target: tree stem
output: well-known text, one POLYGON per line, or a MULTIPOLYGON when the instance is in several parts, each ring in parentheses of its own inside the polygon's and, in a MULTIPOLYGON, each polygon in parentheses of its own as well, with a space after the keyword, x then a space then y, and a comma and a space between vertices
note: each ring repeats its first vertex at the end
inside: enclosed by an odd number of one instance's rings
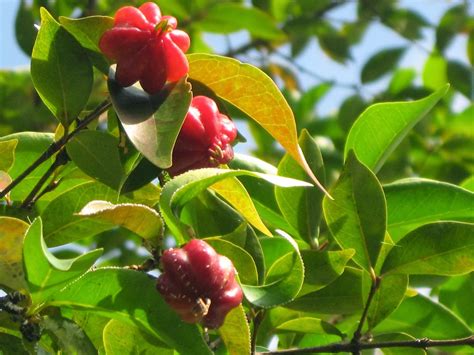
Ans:
POLYGON ((260 310, 259 312, 258 310, 253 320, 253 328, 251 340, 251 355, 255 355, 256 353, 256 346, 257 340, 258 330, 263 319, 265 314, 264 310, 260 310))
POLYGON ((466 338, 443 340, 433 340, 425 338, 407 341, 378 342, 370 343, 335 343, 323 346, 309 348, 281 350, 280 351, 262 352, 258 353, 258 355, 302 354, 313 353, 323 353, 327 352, 331 353, 350 352, 354 353, 359 351, 368 349, 399 348, 403 347, 410 348, 422 348, 424 349, 433 347, 452 346, 457 346, 468 345, 474 348, 474 335, 466 338))
POLYGON ((71 133, 60 140, 51 144, 41 155, 16 178, 4 189, 0 193, 0 199, 4 197, 14 188, 20 183, 39 166, 44 162, 63 148, 71 138, 84 128, 90 123, 97 118, 111 106, 111 102, 110 99, 106 99, 100 104, 89 114, 85 117, 71 133))

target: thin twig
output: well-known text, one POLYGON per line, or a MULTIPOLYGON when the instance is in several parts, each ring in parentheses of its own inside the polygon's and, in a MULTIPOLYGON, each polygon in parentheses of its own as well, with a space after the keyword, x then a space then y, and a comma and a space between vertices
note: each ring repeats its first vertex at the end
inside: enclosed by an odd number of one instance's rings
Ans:
POLYGON ((474 347, 474 335, 466 338, 443 340, 433 340, 426 338, 407 341, 378 342, 368 343, 360 343, 356 344, 350 343, 335 343, 323 346, 299 349, 293 349, 265 352, 259 352, 258 355, 302 354, 313 353, 323 353, 327 352, 331 353, 350 352, 355 352, 368 349, 399 348, 403 347, 410 348, 422 348, 424 349, 433 347, 452 346, 459 346, 466 345, 474 347))
MULTIPOLYGON (((376 275, 374 270, 371 267, 371 274, 372 282, 368 297, 362 314, 357 328, 353 335, 351 342, 353 344, 358 345, 362 336, 362 330, 366 320, 370 306, 372 302, 374 296, 380 285, 381 279, 376 275)), ((357 355, 360 354, 360 349, 353 351, 353 355, 357 355)))
POLYGON ((96 119, 112 105, 110 99, 106 99, 92 112, 86 116, 72 132, 64 138, 56 142, 53 142, 41 155, 16 178, 4 189, 0 193, 0 199, 4 197, 14 188, 20 183, 39 166, 46 161, 52 156, 62 149, 70 139, 94 120, 96 119))
POLYGON ((265 310, 259 310, 261 311, 257 311, 257 312, 253 319, 253 328, 251 340, 251 354, 254 355, 256 352, 256 346, 258 331, 265 314, 265 310))

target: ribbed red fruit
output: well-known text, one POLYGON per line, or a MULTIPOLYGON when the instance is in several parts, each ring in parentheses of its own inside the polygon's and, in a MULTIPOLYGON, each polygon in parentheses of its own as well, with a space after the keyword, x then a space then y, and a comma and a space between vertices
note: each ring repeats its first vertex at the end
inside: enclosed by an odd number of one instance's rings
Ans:
POLYGON ((236 307, 242 302, 243 294, 241 289, 235 278, 235 270, 233 264, 227 257, 220 255, 207 243, 198 239, 193 239, 182 248, 171 249, 165 250, 160 260, 163 266, 163 272, 157 280, 157 289, 164 297, 166 301, 180 316, 187 323, 200 323, 209 328, 217 328, 222 325, 227 314, 230 310, 236 307))
POLYGON ((173 176, 177 175, 189 170, 210 167, 216 167, 220 164, 225 164, 234 158, 234 154, 231 143, 235 140, 237 133, 236 127, 232 120, 224 114, 220 113, 216 104, 212 99, 204 96, 196 96, 193 99, 173 150, 173 165, 167 171, 173 176))
POLYGON ((138 8, 127 6, 120 8, 115 15, 113 28, 106 31, 100 39, 99 46, 102 52, 109 58, 117 63, 116 78, 119 84, 125 87, 133 84, 138 81, 146 92, 153 94, 161 90, 166 81, 173 82, 178 80, 187 74, 189 70, 188 62, 184 54, 189 49, 190 43, 189 35, 180 30, 176 30, 177 20, 170 16, 162 16, 159 7, 151 2, 146 2, 138 8))

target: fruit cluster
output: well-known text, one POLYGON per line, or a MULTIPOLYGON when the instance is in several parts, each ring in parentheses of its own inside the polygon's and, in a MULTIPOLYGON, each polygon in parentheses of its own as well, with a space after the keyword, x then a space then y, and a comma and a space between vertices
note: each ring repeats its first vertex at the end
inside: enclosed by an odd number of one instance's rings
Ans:
POLYGON ((188 170, 209 167, 216 167, 220 164, 225 164, 233 159, 234 155, 231 143, 236 139, 237 131, 235 124, 225 115, 219 112, 217 105, 212 99, 204 96, 196 96, 193 99, 173 150, 173 166, 167 170, 173 177, 188 170))
POLYGON ((193 239, 182 248, 169 249, 163 252, 161 259, 163 271, 157 282, 157 289, 164 297, 166 301, 181 317, 187 323, 201 323, 208 328, 217 328, 222 325, 228 312, 239 305, 242 301, 243 296, 242 291, 235 278, 235 272, 233 264, 227 257, 220 255, 207 243, 198 239, 193 239))
POLYGON ((110 59, 117 63, 116 80, 124 87, 129 86, 139 81, 143 89, 151 95, 161 90, 166 82, 175 82, 187 74, 189 70, 188 62, 184 54, 189 49, 190 43, 189 37, 185 32, 176 29, 177 25, 177 19, 171 16, 162 16, 159 8, 155 3, 147 2, 138 8, 127 6, 120 8, 115 15, 113 28, 106 31, 100 39, 99 46, 102 52, 110 59))

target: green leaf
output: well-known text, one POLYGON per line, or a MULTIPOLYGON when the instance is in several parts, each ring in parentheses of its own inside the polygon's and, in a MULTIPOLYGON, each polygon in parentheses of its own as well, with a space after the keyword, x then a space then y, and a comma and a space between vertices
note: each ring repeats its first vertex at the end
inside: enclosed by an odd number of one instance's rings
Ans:
POLYGON ((448 307, 456 314, 460 317, 472 328, 474 327, 474 309, 472 306, 472 296, 474 293, 474 273, 469 273, 471 274, 455 277, 451 277, 447 282, 443 283, 439 289, 439 302, 448 307))
POLYGON ((447 74, 447 62, 445 58, 437 53, 432 53, 428 58, 425 63, 423 70, 422 77, 424 86, 428 88, 433 90, 437 90, 443 87, 448 83, 447 74))
POLYGON ((303 283, 304 275, 304 268, 302 260, 298 250, 292 239, 284 236, 283 239, 279 237, 260 239, 264 253, 265 259, 265 264, 268 270, 266 276, 265 283, 261 286, 242 285, 243 291, 247 300, 255 306, 263 308, 270 308, 290 302, 296 297, 300 290, 303 283))
POLYGON ((354 152, 350 152, 343 170, 334 187, 330 190, 334 200, 325 197, 323 201, 323 208, 326 221, 330 232, 343 249, 354 249, 356 253, 353 258, 355 262, 369 272, 375 265, 380 252, 386 229, 386 204, 382 188, 376 177, 366 166, 359 162, 354 152))
POLYGON ((183 243, 188 239, 186 227, 179 220, 176 216, 179 215, 179 210, 185 204, 201 192, 215 183, 227 178, 244 175, 263 179, 276 185, 285 186, 308 186, 308 183, 292 179, 276 176, 240 170, 232 170, 212 168, 200 169, 187 172, 176 177, 169 182, 163 187, 160 201, 160 208, 163 218, 173 234, 177 239, 179 243, 183 243))
POLYGON ((0 284, 14 290, 23 290, 27 289, 23 265, 23 257, 22 253, 24 236, 28 228, 28 224, 18 219, 4 216, 0 216, 0 284))
POLYGON ((0 155, 2 158, 0 161, 0 171, 8 172, 9 170, 12 166, 14 162, 15 158, 15 150, 17 146, 18 142, 18 140, 14 139, 10 140, 2 141, 0 143, 0 155))
POLYGON ((30 354, 25 348, 21 339, 17 337, 8 334, 2 333, 0 331, 0 354, 5 354, 5 355, 9 354, 22 355, 28 355, 30 354))
POLYGON ((102 16, 90 16, 78 19, 63 17, 59 17, 59 21, 64 28, 75 37, 82 47, 86 49, 90 59, 95 66, 105 74, 108 74, 109 64, 106 59, 102 54, 98 46, 100 39, 105 31, 112 28, 114 21, 112 17, 102 16))
MULTIPOLYGON (((422 349, 416 348, 412 348, 403 347, 399 348, 380 348, 384 355, 425 355, 426 351, 422 349)), ((389 333, 387 334, 383 334, 373 337, 373 342, 382 342, 403 341, 414 341, 415 338, 405 333, 389 333)))
POLYGON ((382 274, 419 274, 442 275, 457 275, 474 271, 474 224, 451 222, 439 222, 422 226, 411 232, 399 241, 395 247, 391 250, 386 259, 382 268, 382 274))
MULTIPOLYGON (((27 168, 48 148, 53 141, 53 135, 49 133, 29 132, 21 132, 1 137, 0 142, 6 142, 17 139, 18 143, 15 150, 15 158, 13 164, 9 170, 9 174, 13 180, 20 175, 27 168)), ((20 184, 15 187, 10 194, 10 198, 14 201, 21 201, 26 197, 48 168, 53 161, 53 158, 48 159, 24 179, 20 184)))
POLYGON ((116 203, 118 199, 118 193, 102 184, 95 182, 87 182, 76 186, 65 192, 49 203, 41 215, 44 222, 44 239, 49 246, 56 246, 62 244, 66 244, 80 239, 92 236, 110 228, 110 225, 104 225, 104 223, 93 220, 89 220, 75 214, 80 212, 81 208, 92 200, 103 200, 116 203))
POLYGON ((332 251, 306 250, 302 250, 301 254, 305 268, 305 276, 304 283, 300 292, 299 295, 300 296, 316 291, 325 287, 338 278, 343 272, 348 261, 353 257, 355 250, 353 249, 344 249, 346 250, 332 251))
MULTIPOLYGON (((323 192, 315 187, 302 189, 300 188, 283 188, 275 187, 275 193, 277 202, 280 210, 288 223, 297 230, 299 234, 304 240, 310 244, 315 244, 315 240, 319 233, 319 226, 322 215, 322 202, 323 192)), ((320 150, 316 142, 310 135, 307 130, 303 130, 300 137, 299 143, 309 165, 315 176, 324 184, 325 182, 325 173, 324 166, 320 150)), ((311 180, 305 172, 289 154, 286 154, 280 162, 278 169, 278 175, 305 181, 311 182, 311 180)))
POLYGON ((390 332, 403 332, 417 338, 448 339, 467 337, 472 335, 472 330, 461 320, 445 307, 424 296, 418 295, 417 296, 406 298, 394 312, 374 329, 375 335, 390 332))
POLYGON ((31 75, 35 87, 43 101, 48 108, 66 128, 74 121, 86 104, 92 89, 93 77, 92 66, 85 51, 72 35, 59 25, 45 9, 41 7, 41 26, 32 52, 31 75))
POLYGON ((399 144, 406 135, 414 126, 447 92, 449 86, 445 86, 429 96, 420 100, 408 102, 381 103, 372 105, 361 114, 352 127, 347 137, 344 153, 346 158, 352 148, 360 160, 371 169, 376 172, 379 170, 387 158, 399 144))
POLYGON ((43 331, 52 335, 54 340, 57 342, 62 352, 72 354, 85 355, 94 353, 96 350, 93 344, 81 328, 75 323, 69 319, 57 316, 47 316, 42 318, 40 323, 43 331))
POLYGON ((343 335, 336 327, 329 323, 320 319, 311 317, 301 317, 301 318, 289 320, 278 325, 276 329, 279 333, 283 331, 290 332, 301 333, 324 334, 330 334, 337 335, 343 339, 343 335))
POLYGON ((167 348, 166 345, 161 342, 155 337, 149 335, 148 332, 142 330, 132 324, 112 319, 106 326, 103 331, 103 340, 106 353, 112 355, 118 355, 127 353, 132 354, 150 355, 160 353, 158 354, 171 355, 174 353, 172 349, 167 348))
POLYGON ((255 7, 248 7, 242 4, 232 3, 224 3, 218 2, 213 4, 206 10, 204 18, 196 22, 196 26, 206 32, 216 32, 220 34, 236 32, 242 30, 247 30, 252 35, 258 38, 273 40, 281 39, 285 37, 285 33, 278 28, 276 21, 265 12, 255 7))
POLYGON ((83 275, 94 263, 102 253, 102 249, 92 251, 73 259, 58 259, 48 250, 43 238, 42 223, 41 218, 36 218, 29 228, 25 236, 23 251, 23 258, 25 271, 31 297, 33 304, 37 307, 44 307, 44 303, 49 301, 50 298, 71 282, 83 275))
POLYGON ((224 198, 231 205, 242 214, 245 219, 257 229, 267 236, 271 236, 272 235, 261 219, 257 211, 249 194, 242 183, 235 177, 224 180, 218 181, 211 186, 211 189, 215 191, 224 198))
POLYGON ((347 267, 342 275, 326 287, 315 292, 310 293, 298 298, 284 307, 294 310, 324 314, 352 314, 362 311, 365 301, 364 296, 366 292, 362 291, 370 285, 363 284, 363 270, 347 267))
POLYGON ((474 69, 459 61, 448 61, 447 66, 447 71, 448 81, 452 84, 454 89, 455 89, 461 93, 467 98, 473 100, 474 90, 471 77, 474 75, 474 69))
POLYGON ((262 126, 272 137, 276 139, 318 185, 318 181, 309 167, 299 146, 295 121, 292 111, 276 84, 261 70, 251 65, 242 63, 234 59, 220 56, 203 54, 190 54, 188 58, 190 68, 189 77, 206 85, 219 97, 235 106, 262 126))
POLYGON ((243 307, 240 305, 227 314, 223 325, 218 330, 219 334, 227 349, 229 355, 238 355, 250 353, 250 331, 245 312, 243 307))
POLYGON ((409 232, 424 224, 443 220, 456 221, 474 222, 474 215, 472 211, 472 206, 474 206, 474 193, 454 185, 438 181, 414 178, 398 181, 384 186, 387 203, 388 219, 388 230, 392 238, 397 241, 409 232))
POLYGON ((372 329, 384 319, 386 318, 397 308, 404 298, 408 285, 408 275, 387 275, 381 279, 379 288, 375 294, 369 309, 367 320, 370 329, 372 329))
POLYGON ((359 115, 367 108, 367 104, 362 96, 358 95, 352 95, 345 99, 339 109, 338 117, 338 121, 340 125, 344 132, 348 132, 359 115))
POLYGON ((409 87, 412 83, 416 76, 416 71, 413 69, 399 69, 395 71, 389 84, 389 92, 393 95, 397 95, 401 92, 409 87))
POLYGON ((124 180, 125 172, 120 160, 118 148, 119 143, 117 138, 108 133, 101 131, 84 130, 75 135, 66 145, 67 153, 74 163, 83 171, 90 176, 107 185, 118 191, 124 180))
POLYGON ((460 185, 460 186, 469 191, 474 192, 474 175, 472 175, 464 180, 460 185))
POLYGON ((207 243, 213 247, 218 253, 227 257, 231 260, 234 266, 238 273, 240 281, 245 284, 254 285, 258 284, 258 275, 256 266, 250 254, 242 248, 230 242, 220 238, 216 237, 204 239, 207 243))
POLYGON ((184 354, 211 354, 197 326, 188 324, 180 320, 178 316, 164 301, 155 288, 155 282, 146 274, 130 270, 120 269, 99 269, 87 273, 79 280, 55 293, 50 303, 55 306, 76 309, 82 309, 122 321, 134 324, 162 340, 169 346, 184 354))
POLYGON ((389 72, 392 71, 397 64, 400 60, 405 51, 406 47, 396 47, 382 50, 378 52, 367 60, 363 67, 361 71, 361 79, 362 83, 367 83, 378 79, 389 72))
POLYGON ((34 6, 29 6, 25 0, 21 0, 15 20, 15 35, 18 44, 25 54, 30 57, 32 53, 33 48, 37 34, 35 26, 34 6))
POLYGON ((192 97, 190 84, 184 79, 176 83, 170 84, 157 94, 151 95, 134 86, 124 88, 115 81, 115 71, 111 68, 109 74, 108 86, 114 108, 128 137, 137 149, 151 162, 161 168, 169 168, 172 164, 172 150, 188 110, 192 97))
POLYGON ((454 37, 458 32, 462 31, 468 18, 469 11, 467 2, 466 4, 461 4, 448 9, 441 19, 436 29, 436 47, 440 52, 444 52, 451 42, 454 37))
POLYGON ((164 227, 162 219, 156 210, 144 205, 127 203, 119 204, 115 205, 107 201, 94 200, 86 204, 78 214, 88 220, 92 220, 100 222, 111 229, 116 226, 121 226, 133 232, 142 238, 150 241, 156 246, 160 245, 164 232, 164 227))

